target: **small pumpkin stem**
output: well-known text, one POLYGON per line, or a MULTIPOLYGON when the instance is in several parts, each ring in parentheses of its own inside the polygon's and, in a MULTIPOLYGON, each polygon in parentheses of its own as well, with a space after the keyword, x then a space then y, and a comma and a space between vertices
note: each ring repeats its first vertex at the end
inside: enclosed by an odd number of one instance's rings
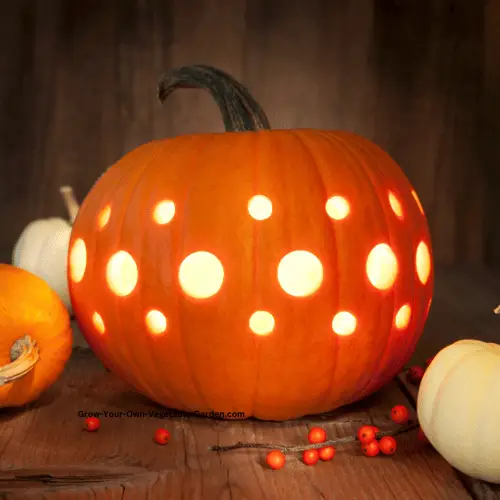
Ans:
POLYGON ((205 65, 191 65, 177 68, 163 75, 158 84, 158 97, 162 103, 177 88, 200 88, 209 91, 221 111, 226 131, 230 132, 237 131, 256 131, 260 129, 270 129, 269 121, 262 108, 249 93, 248 89, 238 82, 230 75, 216 68, 205 65))
POLYGON ((30 335, 27 334, 16 340, 12 346, 10 353, 11 363, 0 367, 0 386, 1 386, 14 381, 24 376, 32 370, 40 358, 39 353, 39 349, 36 341, 32 339, 30 335))
POLYGON ((499 305, 492 311, 496 314, 499 314, 500 316, 500 305, 499 305))
POLYGON ((63 198, 64 203, 68 212, 69 216, 70 223, 73 224, 75 220, 78 213, 80 207, 73 192, 73 188, 69 186, 61 186, 59 190, 63 198))

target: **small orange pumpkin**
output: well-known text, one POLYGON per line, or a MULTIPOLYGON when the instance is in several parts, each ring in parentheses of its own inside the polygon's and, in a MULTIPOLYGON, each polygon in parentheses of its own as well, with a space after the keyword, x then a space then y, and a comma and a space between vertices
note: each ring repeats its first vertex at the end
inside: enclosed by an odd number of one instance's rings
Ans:
POLYGON ((69 315, 64 305, 56 294, 44 280, 25 270, 5 264, 0 264, 0 407, 15 407, 24 405, 37 399, 41 393, 53 384, 61 374, 72 352, 72 334, 69 315))
POLYGON ((401 169, 384 151, 365 139, 349 132, 308 130, 270 130, 266 116, 244 87, 214 67, 196 66, 175 70, 160 81, 160 97, 163 101, 176 87, 191 86, 209 89, 221 108, 227 133, 183 136, 144 144, 122 158, 97 181, 82 204, 73 227, 68 264, 73 307, 84 336, 103 363, 150 398, 170 408, 202 412, 240 412, 249 417, 278 420, 327 411, 366 396, 391 379, 411 356, 426 319, 433 288, 430 238, 426 218, 416 193, 401 169))

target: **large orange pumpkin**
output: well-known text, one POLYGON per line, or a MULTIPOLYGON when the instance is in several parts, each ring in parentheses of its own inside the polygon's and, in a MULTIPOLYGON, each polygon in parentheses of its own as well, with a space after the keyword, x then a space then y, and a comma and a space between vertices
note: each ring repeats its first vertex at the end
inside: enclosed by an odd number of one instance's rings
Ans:
POLYGON ((44 280, 25 270, 5 264, 0 264, 0 408, 21 406, 36 399, 59 378, 72 352, 72 333, 68 311, 58 296, 44 280))
POLYGON ((177 86, 203 87, 213 94, 222 110, 227 132, 185 136, 150 142, 125 155, 100 178, 86 197, 73 227, 69 258, 70 288, 75 314, 91 347, 110 369, 155 401, 174 409, 204 412, 234 412, 263 419, 281 420, 330 410, 373 393, 397 373, 412 354, 426 319, 433 289, 430 240, 426 219, 415 190, 397 164, 376 145, 350 132, 313 130, 269 130, 265 115, 246 89, 222 72, 206 65, 176 69, 159 82, 162 101, 177 86))

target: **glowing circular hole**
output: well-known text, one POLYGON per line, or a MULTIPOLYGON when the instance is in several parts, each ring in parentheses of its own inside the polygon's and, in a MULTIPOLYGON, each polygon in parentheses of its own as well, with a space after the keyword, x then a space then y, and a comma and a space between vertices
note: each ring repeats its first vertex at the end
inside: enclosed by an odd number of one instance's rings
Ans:
POLYGON ((431 266, 431 260, 430 253, 428 247, 425 242, 421 241, 418 246, 416 252, 415 262, 417 274, 420 281, 424 286, 427 282, 430 274, 431 266))
POLYGON ((336 314, 333 319, 332 324, 332 328, 335 333, 342 336, 347 336, 353 334, 356 328, 357 321, 354 315, 349 312, 345 311, 341 311, 336 314))
POLYGON ((170 222, 173 218, 175 214, 175 205, 173 201, 167 200, 163 200, 156 205, 153 211, 153 220, 160 225, 164 225, 170 222))
POLYGON ((146 315, 145 320, 147 328, 151 334, 157 335, 161 334, 166 331, 167 325, 167 320, 164 314, 157 310, 150 310, 146 315))
POLYGON ((283 290, 290 295, 297 297, 303 297, 313 294, 321 285, 323 278, 323 268, 319 259, 311 253, 303 250, 299 250, 291 252, 283 257, 278 266, 278 280, 283 290))
POLYGON ((105 227, 108 223, 110 218, 111 213, 111 209, 109 205, 107 206, 101 210, 98 216, 98 227, 101 229, 105 227))
POLYGON ((224 270, 222 264, 216 256, 208 252, 202 251, 198 251, 186 257, 180 266, 179 273, 179 280, 181 287, 186 294, 194 298, 203 299, 213 296, 219 291, 222 285, 224 277, 224 270))
POLYGON ((394 320, 394 324, 396 328, 401 330, 407 327, 410 321, 411 317, 411 308, 409 304, 404 304, 398 311, 396 315, 394 320))
POLYGON ((326 204, 325 208, 327 213, 330 218, 337 220, 341 220, 347 217, 350 211, 350 206, 347 200, 340 196, 334 196, 329 198, 326 204))
POLYGON ((273 315, 266 311, 256 311, 251 315, 249 322, 249 326, 252 332, 258 335, 266 335, 270 334, 273 330, 275 325, 275 321, 273 315))
POLYGON ((87 260, 87 255, 86 246, 83 240, 79 238, 74 241, 69 257, 69 271, 70 277, 73 282, 78 283, 83 279, 85 273, 87 260))
POLYGON ((395 214, 399 219, 403 219, 403 211, 401 203, 393 192, 389 192, 388 197, 390 206, 395 214))
POLYGON ((424 215, 425 215, 423 207, 419 198, 416 192, 417 191, 412 190, 411 193, 416 202, 419 209, 423 216, 424 215))
POLYGON ((248 211, 251 217, 257 220, 264 220, 270 217, 272 213, 272 203, 269 198, 262 195, 256 195, 251 198, 248 203, 248 211))
POLYGON ((124 251, 119 251, 109 259, 106 269, 106 280, 108 285, 112 292, 121 297, 129 295, 136 287, 138 280, 138 268, 132 256, 128 253, 124 251))
POLYGON ((105 334, 105 326, 102 318, 100 314, 96 312, 94 312, 92 318, 92 322, 97 331, 101 334, 105 334))
POLYGON ((366 268, 367 275, 369 280, 374 287, 380 290, 388 290, 394 283, 398 273, 398 263, 395 255, 391 248, 386 244, 377 244, 371 251, 367 259, 366 268))

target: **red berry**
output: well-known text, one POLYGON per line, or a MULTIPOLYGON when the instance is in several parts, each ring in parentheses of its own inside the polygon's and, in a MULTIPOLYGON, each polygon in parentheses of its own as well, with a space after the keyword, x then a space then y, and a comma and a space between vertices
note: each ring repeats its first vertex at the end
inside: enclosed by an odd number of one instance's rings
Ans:
POLYGON ((308 449, 303 452, 303 460, 306 465, 313 465, 317 463, 319 459, 319 454, 317 449, 308 449))
POLYGON ((311 428, 308 434, 308 439, 311 444, 315 444, 320 443, 326 441, 326 437, 327 437, 326 431, 322 428, 318 427, 311 428))
POLYGON ((361 443, 368 443, 376 439, 375 432, 373 426, 366 425, 359 428, 357 435, 358 438, 361 443))
POLYGON ((398 405, 394 407, 393 407, 391 411, 391 417, 394 422, 398 424, 404 424, 408 422, 409 418, 409 413, 407 409, 404 405, 398 405))
POLYGON ((90 432, 96 431, 98 430, 100 426, 100 422, 99 418, 95 417, 89 417, 85 419, 85 427, 84 425, 85 430, 89 431, 90 432))
POLYGON ((274 470, 276 470, 281 469, 284 465, 286 460, 285 456, 281 451, 277 450, 272 450, 274 451, 269 452, 266 457, 266 462, 269 467, 274 470))
POLYGON ((431 357, 430 357, 426 359, 425 364, 426 368, 430 365, 435 357, 435 356, 431 357))
POLYGON ((408 370, 407 375, 407 381, 415 385, 419 384, 423 377, 425 373, 425 370, 420 366, 413 366, 408 370))
POLYGON ((383 454, 387 455, 391 455, 395 453, 397 448, 397 443, 395 438, 391 436, 385 436, 380 439, 379 444, 380 450, 383 454))
POLYGON ((318 452, 319 458, 323 461, 328 461, 332 459, 335 455, 335 448, 332 446, 326 446, 328 447, 320 448, 318 452))
POLYGON ((376 435, 378 432, 380 432, 380 429, 376 426, 371 426, 373 429, 376 435))
POLYGON ((374 440, 372 441, 364 444, 363 443, 361 448, 364 455, 368 457, 374 457, 379 454, 380 449, 378 441, 374 440))
POLYGON ((429 441, 427 437, 421 427, 419 427, 417 435, 418 440, 424 443, 429 443, 429 441))
POLYGON ((168 443, 170 438, 170 432, 163 428, 160 428, 156 430, 154 438, 157 444, 164 445, 168 443))

